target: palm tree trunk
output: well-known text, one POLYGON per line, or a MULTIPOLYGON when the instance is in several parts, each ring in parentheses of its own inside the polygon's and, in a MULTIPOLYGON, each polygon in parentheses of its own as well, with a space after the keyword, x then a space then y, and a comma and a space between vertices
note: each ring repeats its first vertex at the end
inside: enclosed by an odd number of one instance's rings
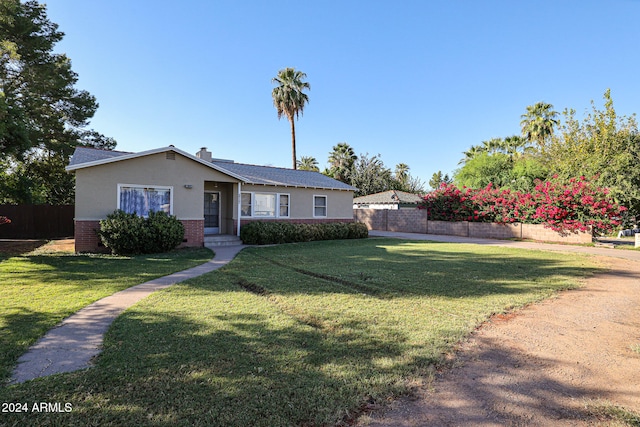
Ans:
POLYGON ((290 119, 291 126, 292 140, 292 167, 295 171, 297 168, 296 159, 297 161, 296 153, 296 149, 295 130, 294 119, 292 116, 290 119))

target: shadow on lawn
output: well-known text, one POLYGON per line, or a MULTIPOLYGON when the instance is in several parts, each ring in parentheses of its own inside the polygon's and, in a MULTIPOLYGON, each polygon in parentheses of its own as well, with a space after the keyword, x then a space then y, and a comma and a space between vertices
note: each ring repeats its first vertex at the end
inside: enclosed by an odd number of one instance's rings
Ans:
POLYGON ((544 289, 559 290, 576 285, 578 279, 599 271, 597 267, 578 265, 565 256, 555 253, 495 247, 475 247, 470 251, 468 245, 437 243, 417 243, 393 240, 382 243, 378 240, 361 251, 354 251, 348 246, 341 245, 330 249, 320 243, 315 249, 312 244, 303 251, 296 251, 294 256, 288 255, 286 246, 269 248, 254 248, 244 251, 238 256, 244 263, 229 265, 230 271, 266 292, 311 294, 331 292, 346 293, 358 293, 384 299, 402 296, 441 296, 454 298, 482 296, 496 294, 520 294, 544 289), (294 286, 278 280, 276 270, 285 270, 300 277, 294 286), (550 286, 549 282, 562 277, 566 286, 550 286), (249 270, 262 271, 270 268, 275 272, 271 275, 254 274, 249 270))
MULTIPOLYGON (((332 299, 314 298, 315 306, 296 307, 296 296, 356 295, 348 302, 356 305, 367 298, 382 307, 393 307, 398 302, 423 302, 422 312, 429 313, 429 303, 422 296, 453 300, 450 306, 477 304, 473 297, 492 295, 514 295, 551 287, 547 281, 558 276, 584 276, 585 268, 566 263, 556 254, 529 255, 503 248, 472 251, 466 246, 427 245, 402 247, 403 241, 308 244, 301 250, 291 251, 291 246, 247 249, 223 269, 161 293, 155 303, 133 307, 116 320, 105 339, 105 349, 93 370, 44 379, 0 390, 0 401, 57 401, 73 403, 73 413, 61 414, 9 414, 6 418, 9 425, 29 420, 31 425, 67 424, 118 425, 305 426, 332 425, 353 415, 367 400, 381 401, 408 391, 406 380, 426 373, 475 319, 459 321, 464 327, 437 323, 439 340, 429 352, 416 346, 427 346, 421 335, 417 341, 391 317, 382 329, 374 324, 375 311, 350 312, 354 317, 334 317, 341 307, 319 307, 332 299), (267 292, 255 295, 245 291, 238 284, 239 278, 267 292), (308 309, 321 323, 305 321, 295 309, 308 309), (324 317, 324 310, 335 310, 324 317)), ((549 380, 532 384, 532 393, 540 394, 557 385, 549 380)), ((432 317, 457 318, 443 309, 432 317)))
MULTIPOLYGON (((96 368, 73 374, 47 378, 0 391, 0 398, 16 401, 60 401, 73 403, 74 411, 66 414, 28 414, 29 425, 47 425, 63 421, 67 425, 88 423, 126 425, 291 426, 333 425, 359 407, 370 396, 384 399, 391 391, 402 392, 400 375, 413 361, 400 359, 404 350, 401 343, 348 333, 333 336, 289 321, 283 315, 282 324, 273 321, 274 313, 267 310, 262 313, 219 313, 206 322, 200 323, 175 315, 126 312, 112 327, 105 342, 105 349, 96 368), (400 361, 386 368, 378 365, 380 359, 392 359, 400 361)), ((7 414, 8 424, 26 420, 25 414, 7 414)))
POLYGON ((3 380, 8 379, 11 373, 13 367, 18 358, 26 351, 34 338, 42 336, 51 326, 61 320, 63 316, 58 313, 46 313, 35 311, 26 307, 13 307, 10 312, 3 314, 0 318, 3 326, 0 330, 0 365, 0 386, 3 380))

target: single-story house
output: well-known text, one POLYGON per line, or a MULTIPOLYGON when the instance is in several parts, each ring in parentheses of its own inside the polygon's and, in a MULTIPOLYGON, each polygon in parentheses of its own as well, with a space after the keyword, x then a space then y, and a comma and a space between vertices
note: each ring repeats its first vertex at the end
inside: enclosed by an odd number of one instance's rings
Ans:
POLYGON ((383 209, 394 210, 408 208, 416 208, 423 200, 422 196, 397 190, 391 190, 382 192, 358 197, 353 199, 353 209, 383 209))
POLYGON ((75 247, 77 252, 98 250, 100 243, 95 231, 99 226, 99 221, 117 209, 145 216, 150 210, 162 210, 177 217, 185 226, 185 246, 202 246, 206 234, 226 234, 239 235, 241 225, 256 220, 275 220, 302 223, 353 222, 353 195, 356 188, 316 172, 236 163, 230 160, 216 159, 203 147, 195 156, 171 146, 136 153, 104 150, 82 147, 76 149, 66 170, 76 174, 75 217, 75 247))

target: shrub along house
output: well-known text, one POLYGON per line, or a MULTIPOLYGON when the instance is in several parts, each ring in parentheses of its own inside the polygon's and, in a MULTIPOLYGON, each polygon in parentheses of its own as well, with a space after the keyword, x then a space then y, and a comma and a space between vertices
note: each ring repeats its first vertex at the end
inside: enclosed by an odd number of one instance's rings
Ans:
POLYGON ((355 188, 316 172, 243 164, 228 160, 216 159, 203 147, 195 156, 170 146, 137 153, 111 151, 82 147, 76 149, 66 170, 76 174, 75 235, 76 252, 99 250, 100 243, 95 231, 99 226, 99 221, 117 209, 145 216, 150 210, 162 210, 177 217, 185 226, 185 246, 202 246, 205 242, 205 236, 221 234, 239 235, 240 227, 247 222, 258 220, 273 221, 287 221, 300 223, 353 222, 353 196, 355 188))

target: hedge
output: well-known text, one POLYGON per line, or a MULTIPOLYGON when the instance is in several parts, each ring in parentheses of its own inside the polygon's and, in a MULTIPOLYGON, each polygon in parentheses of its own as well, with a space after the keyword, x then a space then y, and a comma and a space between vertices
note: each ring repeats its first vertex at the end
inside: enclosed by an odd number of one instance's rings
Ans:
POLYGON ((368 227, 363 223, 359 222, 339 223, 341 222, 314 224, 301 224, 285 222, 271 222, 253 221, 241 227, 240 237, 244 244, 254 244, 258 245, 303 242, 322 240, 351 239, 364 238, 368 238, 368 227))

